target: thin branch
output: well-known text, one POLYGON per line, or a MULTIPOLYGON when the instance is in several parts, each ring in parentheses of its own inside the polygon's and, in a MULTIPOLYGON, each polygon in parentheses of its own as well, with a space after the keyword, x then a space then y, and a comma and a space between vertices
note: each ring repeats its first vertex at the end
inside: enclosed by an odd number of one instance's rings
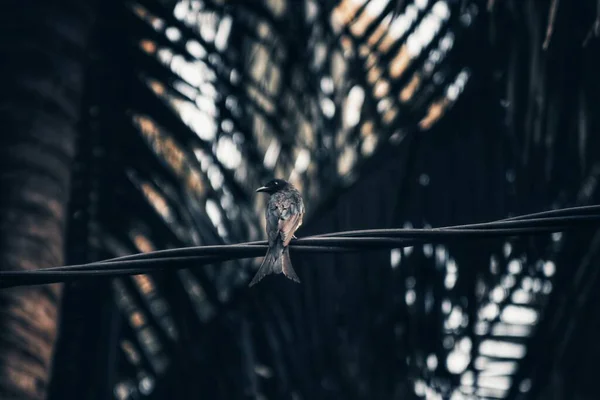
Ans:
POLYGON ((546 32, 546 36, 543 45, 543 50, 547 50, 549 46, 552 34, 553 34, 556 15, 558 7, 559 0, 552 0, 549 12, 548 23, 546 32))
POLYGON ((590 40, 594 37, 596 37, 600 36, 600 0, 598 0, 597 3, 597 8, 596 12, 597 14, 596 18, 584 40, 582 46, 585 47, 587 46, 590 40))

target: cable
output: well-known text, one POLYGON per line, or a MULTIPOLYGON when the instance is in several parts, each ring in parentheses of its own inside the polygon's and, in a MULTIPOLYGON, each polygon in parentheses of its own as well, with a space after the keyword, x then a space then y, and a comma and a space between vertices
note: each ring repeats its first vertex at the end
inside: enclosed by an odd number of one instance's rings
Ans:
MULTIPOLYGON (((290 251, 295 252, 346 253, 372 251, 411 246, 428 243, 447 243, 467 239, 471 240, 522 235, 536 235, 576 229, 600 227, 600 205, 595 205, 554 210, 513 217, 497 221, 427 229, 377 229, 339 232, 317 235, 294 240, 290 244, 290 251)), ((267 249, 267 241, 257 241, 238 244, 217 245, 161 250, 153 252, 130 255, 87 264, 54 267, 37 270, 17 271, 0 271, 0 288, 63 282, 80 278, 134 275, 169 268, 188 268, 238 259, 263 256, 267 249)))
MULTIPOLYGON (((432 232, 442 230, 451 230, 455 232, 461 232, 457 229, 467 229, 471 230, 476 227, 486 227, 490 230, 493 229, 495 224, 498 225, 508 222, 519 221, 528 221, 533 224, 551 221, 564 224, 579 221, 578 217, 586 216, 595 217, 600 217, 600 205, 596 205, 553 210, 504 219, 500 221, 458 226, 453 226, 431 229, 381 229, 354 231, 339 232, 312 236, 294 241, 291 245, 291 249, 296 249, 296 246, 302 246, 305 241, 309 239, 333 237, 367 237, 371 235, 377 236, 410 235, 410 234, 419 235, 419 232, 432 232), (570 214, 574 214, 569 218, 565 218, 549 220, 550 217, 561 217, 570 214)), ((133 259, 147 259, 151 258, 175 255, 185 255, 197 253, 201 249, 208 252, 210 250, 209 246, 200 246, 184 248, 161 250, 153 252, 131 255, 116 258, 106 261, 113 261, 133 259)), ((240 244, 247 246, 261 246, 266 251, 267 241, 257 241, 240 244)), ((513 232, 502 232, 503 235, 508 236, 513 232)), ((527 232, 523 232, 514 231, 515 234, 523 234, 527 232)), ((223 249, 227 246, 233 246, 231 245, 217 246, 223 249)), ((406 246, 417 244, 407 242, 406 246)), ((557 231, 561 229, 557 228, 549 231, 557 231)))

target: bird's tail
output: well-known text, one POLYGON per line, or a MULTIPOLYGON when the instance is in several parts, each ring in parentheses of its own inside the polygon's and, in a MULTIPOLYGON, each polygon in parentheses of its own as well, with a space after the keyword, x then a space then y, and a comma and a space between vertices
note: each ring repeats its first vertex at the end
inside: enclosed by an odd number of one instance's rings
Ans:
POLYGON ((300 280, 294 270, 291 261, 289 254, 289 248, 285 246, 281 260, 282 266, 282 270, 285 276, 294 281, 300 284, 300 280))
POLYGON ((273 274, 278 274, 283 272, 285 276, 294 281, 301 283, 293 268, 291 262, 289 255, 289 250, 286 246, 284 249, 281 245, 276 245, 271 248, 269 248, 258 271, 248 286, 251 287, 263 279, 266 275, 273 274))

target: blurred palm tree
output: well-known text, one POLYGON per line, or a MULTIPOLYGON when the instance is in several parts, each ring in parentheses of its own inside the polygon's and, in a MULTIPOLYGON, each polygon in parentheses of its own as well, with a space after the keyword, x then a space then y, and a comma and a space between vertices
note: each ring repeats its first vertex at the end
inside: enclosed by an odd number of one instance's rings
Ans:
MULTIPOLYGON (((64 233, 68 217, 68 204, 71 180, 71 165, 75 152, 81 100, 84 89, 85 52, 94 14, 94 2, 28 2, 4 1, 0 13, 0 79, 2 90, 0 96, 0 124, 2 128, 0 140, 0 267, 4 270, 26 270, 63 264, 64 233)), ((7 399, 41 399, 46 397, 54 345, 57 334, 57 319, 62 290, 61 285, 3 290, 0 295, 0 397, 7 399)))
MULTIPOLYGON (((91 234, 93 246, 74 245, 73 262, 84 262, 99 257, 176 246, 234 242, 263 238, 262 202, 253 195, 253 190, 272 175, 289 179, 303 192, 309 206, 308 220, 327 211, 343 189, 352 185, 364 171, 375 171, 406 138, 431 127, 456 102, 471 76, 470 67, 442 61, 452 58, 479 11, 476 6, 459 8, 445 1, 408 3, 398 8, 394 2, 314 2, 268 1, 249 4, 209 1, 167 3, 146 1, 107 6, 95 38, 97 58, 88 78, 89 113, 83 125, 91 130, 80 157, 88 164, 102 148, 104 153, 96 163, 105 170, 101 178, 88 170, 79 173, 81 184, 98 195, 99 208, 92 212, 84 199, 79 203, 89 211, 89 222, 72 221, 73 231, 80 224, 87 226, 76 240, 91 234), (96 192, 89 181, 99 180, 96 192), (115 66, 115 52, 120 55, 115 66)), ((158 378, 182 363, 169 346, 180 346, 190 327, 180 325, 193 314, 199 320, 191 326, 201 330, 228 306, 252 273, 254 263, 246 260, 195 270, 114 280, 110 286, 135 340, 119 339, 137 379, 126 377, 116 384, 117 398, 145 390, 140 382, 153 386, 158 378), (174 294, 176 290, 187 294, 185 313, 174 294)), ((98 294, 85 288, 72 295, 80 299, 84 291, 91 299, 98 294)), ((70 352, 56 361, 59 366, 75 356, 70 352)), ((63 379, 72 379, 78 372, 70 369, 63 379)), ((73 306, 86 315, 90 307, 73 306)), ((74 349, 81 357, 86 351, 74 349)))

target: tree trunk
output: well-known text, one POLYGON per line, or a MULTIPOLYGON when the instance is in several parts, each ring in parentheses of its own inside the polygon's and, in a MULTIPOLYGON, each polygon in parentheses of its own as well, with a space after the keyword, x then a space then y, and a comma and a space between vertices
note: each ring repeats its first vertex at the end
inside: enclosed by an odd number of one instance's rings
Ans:
MULTIPOLYGON (((89 2, 37 0, 33 1, 9 0, 2 3, 0 11, 0 135, 0 270, 28 270, 60 265, 63 261, 65 223, 67 216, 72 161, 75 151, 77 123, 83 86, 84 52, 92 15, 89 2)), ((49 380, 53 347, 57 334, 58 308, 61 296, 61 285, 18 288, 0 291, 0 399, 44 399, 49 380)))

